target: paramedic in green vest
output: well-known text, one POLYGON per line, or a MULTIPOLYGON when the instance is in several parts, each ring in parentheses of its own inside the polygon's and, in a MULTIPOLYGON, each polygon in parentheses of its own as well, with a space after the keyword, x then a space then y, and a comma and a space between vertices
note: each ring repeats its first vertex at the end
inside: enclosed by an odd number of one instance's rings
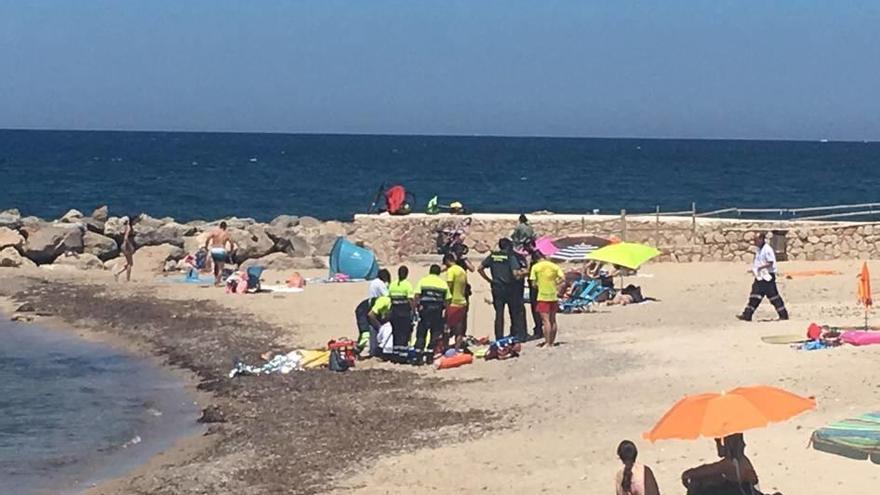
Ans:
POLYGON ((385 357, 382 346, 378 341, 379 331, 383 325, 389 321, 392 305, 390 296, 385 295, 376 298, 367 316, 371 326, 375 331, 375 338, 371 331, 370 352, 370 357, 385 357))
POLYGON ((444 312, 451 299, 451 293, 446 280, 440 276, 441 272, 441 266, 435 264, 430 266, 428 275, 420 280, 415 291, 416 303, 420 319, 417 327, 415 348, 418 354, 412 364, 432 364, 435 352, 442 351, 439 346, 443 338, 445 321, 444 312))
POLYGON ((388 285, 388 295, 391 301, 390 321, 392 326, 393 352, 392 361, 398 363, 405 363, 408 358, 409 343, 412 332, 414 305, 414 290, 412 285, 407 279, 409 273, 407 266, 400 266, 398 270, 398 280, 388 285))

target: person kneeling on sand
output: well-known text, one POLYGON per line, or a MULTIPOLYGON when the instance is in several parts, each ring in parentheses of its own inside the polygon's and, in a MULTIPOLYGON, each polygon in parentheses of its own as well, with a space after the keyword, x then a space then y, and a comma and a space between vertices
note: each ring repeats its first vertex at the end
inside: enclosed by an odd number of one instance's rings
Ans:
MULTIPOLYGON (((744 450, 746 445, 742 433, 726 436, 723 440, 715 439, 718 455, 722 459, 714 463, 707 464, 683 471, 681 478, 688 495, 763 495, 758 486, 759 482, 757 475, 751 462, 745 455, 744 450)), ((773 495, 782 495, 777 492, 773 495)))
POLYGON ((230 254, 234 249, 234 244, 227 230, 227 222, 221 221, 218 227, 210 232, 205 243, 205 249, 209 251, 213 264, 213 273, 215 281, 215 286, 221 285, 221 279, 224 266, 230 254))
POLYGON ((617 472, 616 479, 616 495, 660 495, 659 487, 652 471, 649 467, 636 463, 638 452, 634 443, 625 439, 618 445, 617 454, 619 458, 624 464, 624 468, 617 472))

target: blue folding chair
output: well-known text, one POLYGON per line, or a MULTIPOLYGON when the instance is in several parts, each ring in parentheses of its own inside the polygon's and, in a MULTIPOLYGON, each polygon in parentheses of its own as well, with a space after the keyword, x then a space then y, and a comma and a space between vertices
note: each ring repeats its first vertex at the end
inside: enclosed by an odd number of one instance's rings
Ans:
POLYGON ((560 311, 564 313, 573 313, 589 311, 593 304, 596 304, 599 296, 607 290, 607 287, 602 286, 601 281, 597 279, 580 279, 575 282, 572 288, 570 297, 566 300, 560 302, 560 311))
POLYGON ((248 290, 259 291, 260 289, 260 281, 262 273, 264 270, 264 266, 251 266, 246 271, 248 278, 248 290))

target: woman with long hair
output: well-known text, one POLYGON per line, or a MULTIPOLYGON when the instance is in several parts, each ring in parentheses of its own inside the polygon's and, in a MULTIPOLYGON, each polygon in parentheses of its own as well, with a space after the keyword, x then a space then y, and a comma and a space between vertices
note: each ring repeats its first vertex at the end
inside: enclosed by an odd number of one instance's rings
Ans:
POLYGON ((617 473, 616 480, 616 495, 660 495, 659 488, 653 473, 650 468, 636 462, 638 452, 634 443, 628 440, 624 440, 618 445, 617 454, 625 467, 617 473))
POLYGON ((136 249, 134 238, 133 226, 138 218, 137 217, 122 217, 124 228, 120 245, 120 249, 125 261, 122 267, 113 274, 117 282, 122 272, 126 272, 126 282, 130 281, 133 264, 133 256, 136 249))

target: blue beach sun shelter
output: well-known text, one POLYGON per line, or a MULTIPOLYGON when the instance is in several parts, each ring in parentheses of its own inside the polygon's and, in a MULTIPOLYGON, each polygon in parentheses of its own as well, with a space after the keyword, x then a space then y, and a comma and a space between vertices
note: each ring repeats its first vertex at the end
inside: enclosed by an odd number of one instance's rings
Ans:
POLYGON ((331 251, 329 263, 331 277, 338 274, 344 274, 353 279, 365 279, 370 280, 375 279, 378 275, 379 267, 375 255, 371 250, 361 247, 342 237, 338 237, 331 251))

